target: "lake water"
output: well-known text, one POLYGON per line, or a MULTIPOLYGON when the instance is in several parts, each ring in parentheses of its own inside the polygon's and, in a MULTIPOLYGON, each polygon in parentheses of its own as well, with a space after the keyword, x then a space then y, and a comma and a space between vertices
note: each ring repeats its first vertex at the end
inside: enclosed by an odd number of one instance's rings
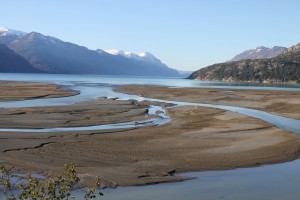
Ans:
POLYGON ((197 178, 195 179, 179 183, 174 183, 162 184, 138 187, 120 187, 115 190, 105 190, 103 191, 105 195, 103 199, 108 200, 121 200, 125 199, 136 200, 151 200, 155 199, 166 200, 181 200, 185 199, 192 200, 257 200, 300 200, 300 160, 295 161, 281 164, 269 165, 259 167, 221 171, 217 171, 192 173, 183 174, 195 177, 197 178))
POLYGON ((283 90, 300 91, 300 84, 268 84, 256 83, 234 82, 203 81, 183 79, 177 78, 142 77, 120 76, 112 76, 90 75, 79 75, 51 74, 24 74, 4 73, 0 73, 0 80, 30 81, 41 82, 47 82, 68 85, 72 85, 77 83, 94 84, 109 84, 113 85, 126 84, 140 84, 157 85, 161 85, 173 87, 185 87, 224 88, 249 89, 276 90, 283 90))
MULTIPOLYGON (((146 199, 163 199, 167 200, 186 199, 273 199, 287 199, 291 200, 300 198, 300 161, 296 160, 288 163, 269 165, 253 168, 206 172, 191 173, 185 174, 193 177, 197 177, 196 179, 179 183, 172 183, 138 187, 122 187, 112 190, 104 190, 105 195, 103 199, 146 199)), ((127 84, 139 84, 162 85, 173 87, 192 87, 227 88, 271 90, 283 90, 300 91, 300 85, 276 84, 267 85, 263 84, 243 83, 230 83, 188 80, 184 79, 164 78, 138 77, 106 76, 76 75, 61 75, 27 74, 0 74, 0 80, 30 81, 47 82, 65 85, 76 89, 76 88, 92 86, 90 90, 83 90, 87 93, 70 98, 55 99, 61 102, 52 105, 58 105, 72 103, 95 98, 95 92, 98 92, 105 96, 114 97, 110 89, 106 90, 101 86, 127 84)), ((285 124, 280 117, 278 120, 283 129, 285 124)), ((296 130, 300 125, 298 119, 295 123, 296 130)), ((42 100, 40 105, 45 105, 46 100, 42 100)), ((134 94, 132 97, 137 98, 134 94)))

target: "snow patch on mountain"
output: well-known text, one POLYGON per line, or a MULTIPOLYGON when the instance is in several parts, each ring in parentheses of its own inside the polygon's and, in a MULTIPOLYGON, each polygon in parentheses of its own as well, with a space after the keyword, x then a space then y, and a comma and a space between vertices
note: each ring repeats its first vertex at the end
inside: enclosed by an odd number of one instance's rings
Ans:
POLYGON ((6 27, 0 27, 0 36, 5 36, 14 35, 20 37, 22 37, 26 35, 27 33, 20 31, 10 29, 6 27))
POLYGON ((120 55, 128 58, 132 58, 145 57, 146 55, 146 53, 145 52, 139 53, 135 54, 137 53, 131 53, 133 52, 126 51, 115 49, 108 49, 110 50, 106 50, 104 51, 112 55, 120 55))
MULTIPOLYGON (((111 49, 109 50, 105 50, 105 52, 110 54, 113 55, 117 55, 125 57, 129 59, 132 59, 140 61, 155 63, 157 63, 161 64, 162 62, 157 58, 155 56, 148 52, 133 53, 128 51, 119 50, 115 49, 111 49)), ((98 51, 100 54, 99 50, 98 51)))

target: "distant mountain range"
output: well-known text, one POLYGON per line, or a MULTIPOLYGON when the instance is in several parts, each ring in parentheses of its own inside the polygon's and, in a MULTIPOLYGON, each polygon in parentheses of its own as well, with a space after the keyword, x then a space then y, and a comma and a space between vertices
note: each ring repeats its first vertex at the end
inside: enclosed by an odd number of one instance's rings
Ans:
POLYGON ((206 67, 192 73, 189 77, 190 79, 207 80, 230 81, 246 81, 269 82, 295 82, 300 83, 300 44, 297 44, 288 49, 280 47, 276 47, 269 49, 257 48, 255 58, 261 57, 261 59, 242 59, 248 57, 248 53, 254 51, 246 51, 238 56, 234 58, 240 61, 227 62, 213 65, 206 67), (284 49, 286 50, 280 54, 276 56, 271 58, 266 57, 273 56, 284 49), (261 52, 265 52, 259 55, 257 55, 261 52), (271 53, 264 53, 266 52, 273 52, 271 53))
MULTIPOLYGON (((151 54, 147 52, 143 52, 139 53, 136 54, 131 52, 120 50, 112 49, 114 50, 105 50, 105 52, 109 53, 109 54, 118 56, 122 56, 126 58, 138 61, 148 62, 149 63, 162 64, 160 60, 155 57, 151 54)), ((98 50, 99 53, 101 53, 101 50, 98 50)))
MULTIPOLYGON (((36 32, 26 33, 19 31, 12 30, 2 27, 0 30, 0 43, 6 45, 17 54, 21 56, 31 64, 37 72, 44 73, 80 74, 122 75, 145 76, 180 76, 180 74, 177 70, 170 68, 150 53, 132 54, 131 52, 131 56, 122 55, 121 51, 117 54, 109 51, 97 50, 91 50, 85 47, 72 43, 63 41, 54 37, 46 36, 36 32)), ((5 72, 3 67, 0 65, 0 72, 5 72)), ((11 66, 11 72, 14 72, 15 66, 11 66)), ((23 72, 27 72, 25 69, 23 72)))
POLYGON ((179 74, 183 77, 187 77, 191 75, 193 72, 194 71, 188 71, 178 70, 179 74))
POLYGON ((272 58, 277 56, 282 53, 286 51, 287 49, 286 47, 274 46, 273 48, 269 48, 262 46, 261 46, 254 49, 247 50, 237 55, 230 60, 228 62, 244 60, 251 59, 257 59, 272 58))
MULTIPOLYGON (((120 50, 113 49, 111 50, 105 50, 105 52, 109 53, 109 54, 118 56, 122 56, 135 62, 139 64, 142 64, 145 68, 148 64, 149 69, 156 70, 156 69, 162 67, 164 68, 169 67, 160 61, 162 60, 160 60, 150 53, 148 52, 144 52, 138 53, 136 54, 131 52, 120 50)), ((192 72, 193 71, 188 71, 176 70, 180 77, 185 77, 189 76, 192 72)), ((100 53, 104 51, 102 50, 96 50, 100 53)))

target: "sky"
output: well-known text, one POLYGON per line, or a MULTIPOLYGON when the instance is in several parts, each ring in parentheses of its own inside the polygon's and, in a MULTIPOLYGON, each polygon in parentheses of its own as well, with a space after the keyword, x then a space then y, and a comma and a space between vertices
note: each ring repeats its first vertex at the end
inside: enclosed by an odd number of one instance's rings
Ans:
POLYGON ((300 42, 300 10, 300 0, 174 0, 25 0, 0 0, 1 9, 0 14, 0 26, 5 26, 9 28, 26 32, 36 31, 46 35, 53 36, 66 41, 75 43, 93 50, 98 49, 120 49, 136 53, 145 51, 153 54, 169 66, 180 70, 193 71, 212 64, 226 61, 245 50, 261 46, 271 47, 276 46, 282 46, 289 47, 300 42))

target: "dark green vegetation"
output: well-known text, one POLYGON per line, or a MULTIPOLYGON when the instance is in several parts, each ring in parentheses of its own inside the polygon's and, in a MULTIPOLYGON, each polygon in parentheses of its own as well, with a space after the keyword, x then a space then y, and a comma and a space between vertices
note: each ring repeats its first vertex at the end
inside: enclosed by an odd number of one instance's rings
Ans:
POLYGON ((267 59, 243 60, 239 61, 216 64, 206 67, 192 73, 189 77, 191 79, 207 80, 230 81, 246 81, 269 82, 300 82, 300 43, 288 49, 286 52, 285 52, 273 58, 267 59))
MULTIPOLYGON (((71 194, 72 190, 74 190, 76 186, 80 180, 77 174, 73 165, 68 165, 66 164, 62 173, 54 177, 50 175, 44 179, 39 178, 35 178, 30 175, 26 177, 20 177, 17 181, 13 181, 14 177, 11 169, 8 169, 0 165, 0 197, 3 197, 8 200, 61 200, 74 199, 71 194)), ((95 186, 88 188, 84 195, 83 199, 94 199, 98 196, 104 196, 98 189, 100 185, 100 179, 97 178, 96 181, 95 186)))

